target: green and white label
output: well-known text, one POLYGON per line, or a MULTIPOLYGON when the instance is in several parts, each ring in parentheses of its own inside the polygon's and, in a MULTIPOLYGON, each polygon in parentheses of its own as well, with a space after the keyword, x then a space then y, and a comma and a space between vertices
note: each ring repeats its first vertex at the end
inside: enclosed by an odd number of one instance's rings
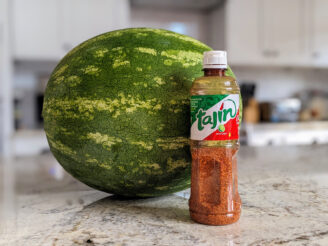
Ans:
POLYGON ((191 140, 235 140, 239 138, 238 125, 239 127, 239 94, 223 94, 219 95, 195 95, 191 97, 191 140))

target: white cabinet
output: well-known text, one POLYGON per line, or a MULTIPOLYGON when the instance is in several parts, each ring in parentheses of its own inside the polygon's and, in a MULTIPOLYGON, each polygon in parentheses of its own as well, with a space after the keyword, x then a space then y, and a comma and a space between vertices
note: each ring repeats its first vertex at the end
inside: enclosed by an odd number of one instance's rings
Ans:
POLYGON ((259 22, 260 26, 259 35, 261 51, 264 63, 267 63, 285 65, 296 64, 303 61, 306 54, 305 41, 303 30, 305 23, 303 16, 305 11, 303 3, 303 0, 287 0, 289 1, 281 0, 261 0, 258 2, 259 6, 259 22))
POLYGON ((57 0, 13 0, 13 19, 14 57, 21 59, 54 59, 56 60, 60 58, 60 48, 59 44, 60 40, 58 21, 58 4, 57 0))
POLYGON ((308 45, 309 43, 309 56, 310 62, 318 66, 328 66, 328 6, 328 0, 307 0, 307 6, 310 13, 308 14, 309 28, 308 36, 309 40, 308 45))
POLYGON ((60 6, 61 22, 60 22, 62 41, 62 47, 66 52, 83 41, 99 34, 117 29, 127 28, 129 24, 129 2, 125 0, 60 0, 60 6))
MULTIPOLYGON (((312 0, 250 0, 228 0, 226 7, 226 26, 225 30, 226 42, 226 47, 228 51, 230 63, 236 65, 267 65, 290 66, 307 66, 311 63, 308 58, 308 39, 307 30, 309 25, 307 16, 310 8, 306 7, 306 1, 312 1, 312 0)), ((318 30, 325 26, 327 36, 328 34, 328 18, 325 12, 326 8, 320 3, 314 17, 318 30)), ((317 46, 328 44, 328 35, 326 40, 318 37, 315 42, 317 46)), ((313 0, 319 2, 324 2, 327 8, 328 1, 324 0, 313 0)), ((313 53, 318 55, 318 52, 313 53)))
POLYGON ((117 29, 126 28, 129 24, 129 0, 29 0, 14 0, 13 8, 14 38, 14 55, 16 59, 41 60, 58 60, 72 48, 76 45, 87 39, 99 34, 117 29))
POLYGON ((228 62, 232 64, 242 64, 257 63, 261 59, 261 55, 259 35, 259 7, 258 0, 228 0, 226 7, 226 26, 225 31, 226 39, 225 43, 228 54, 228 62))

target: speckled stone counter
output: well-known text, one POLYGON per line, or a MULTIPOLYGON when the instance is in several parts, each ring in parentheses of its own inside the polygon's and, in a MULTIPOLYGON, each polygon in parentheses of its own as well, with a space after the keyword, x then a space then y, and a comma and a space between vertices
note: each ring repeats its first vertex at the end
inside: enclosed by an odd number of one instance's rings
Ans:
POLYGON ((258 148, 242 147, 239 156, 239 189, 243 203, 241 219, 237 223, 227 226, 208 226, 195 223, 189 217, 188 206, 189 190, 161 198, 127 200, 91 189, 73 179, 63 171, 49 154, 36 157, 22 158, 11 160, 2 160, 0 165, 1 191, 0 195, 1 207, 0 234, 0 245, 134 245, 291 245, 328 245, 328 145, 305 147, 268 147, 258 148))

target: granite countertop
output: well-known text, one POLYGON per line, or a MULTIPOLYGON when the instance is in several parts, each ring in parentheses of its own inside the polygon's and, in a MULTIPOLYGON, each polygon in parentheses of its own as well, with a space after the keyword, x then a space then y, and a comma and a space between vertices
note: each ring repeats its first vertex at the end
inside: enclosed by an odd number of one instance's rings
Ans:
POLYGON ((0 200, 1 204, 0 233, 0 245, 103 245, 235 245, 328 245, 328 145, 292 147, 264 147, 258 148, 242 147, 239 153, 239 191, 243 203, 241 219, 237 223, 226 226, 208 226, 195 223, 189 217, 188 204, 189 190, 163 197, 146 199, 124 199, 91 189, 72 178, 63 171, 50 154, 32 157, 9 159, 0 161, 0 200))

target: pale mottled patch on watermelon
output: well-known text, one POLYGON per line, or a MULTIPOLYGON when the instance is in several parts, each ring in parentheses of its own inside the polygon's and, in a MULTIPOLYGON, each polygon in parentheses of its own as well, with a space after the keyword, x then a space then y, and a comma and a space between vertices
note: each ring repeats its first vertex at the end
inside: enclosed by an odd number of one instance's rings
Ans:
POLYGON ((68 155, 72 156, 76 155, 76 151, 75 151, 71 148, 64 144, 58 140, 54 140, 48 136, 47 136, 52 148, 56 149, 56 150, 68 155))
MULTIPOLYGON (((127 170, 122 166, 117 166, 117 167, 121 172, 125 172, 127 170)), ((123 179, 122 181, 119 182, 124 183, 123 179)))
POLYGON ((113 52, 118 52, 122 54, 123 53, 124 47, 116 47, 110 50, 113 52))
POLYGON ((116 68, 120 66, 130 66, 130 61, 128 60, 122 60, 118 59, 114 61, 113 68, 116 68))
POLYGON ((63 127, 59 127, 59 132, 60 130, 61 134, 69 136, 71 135, 75 135, 74 134, 71 130, 66 129, 68 128, 63 127))
POLYGON ((157 170, 161 168, 161 166, 157 163, 141 163, 140 166, 143 167, 152 169, 157 170))
POLYGON ((160 77, 156 76, 154 77, 154 81, 155 81, 157 85, 163 85, 167 83, 160 77))
POLYGON ((131 170, 133 174, 134 174, 139 171, 139 168, 137 167, 133 168, 131 170))
POLYGON ((165 125, 166 124, 160 124, 157 126, 157 130, 160 131, 164 129, 165 125))
POLYGON ((148 34, 146 33, 140 32, 136 34, 136 38, 144 38, 148 36, 148 34))
POLYGON ((88 65, 87 67, 83 68, 82 67, 82 71, 86 74, 91 75, 97 75, 95 76, 99 75, 100 69, 100 68, 93 65, 88 65))
POLYGON ((91 163, 99 163, 97 159, 93 158, 94 159, 86 159, 86 162, 91 163))
POLYGON ((148 86, 148 84, 143 82, 133 82, 133 85, 137 87, 143 86, 143 87, 147 88, 148 86))
POLYGON ((82 62, 83 60, 84 59, 80 56, 75 56, 71 58, 71 62, 74 63, 78 64, 82 62))
POLYGON ((110 150, 112 146, 118 143, 121 143, 122 141, 122 139, 115 137, 104 134, 102 134, 98 132, 94 133, 88 133, 86 137, 89 139, 93 140, 95 143, 100 144, 105 148, 108 150, 110 150))
POLYGON ((64 65, 55 71, 53 75, 55 77, 57 77, 63 74, 68 67, 68 64, 66 64, 64 65))
POLYGON ((190 163, 187 160, 183 159, 173 160, 170 156, 167 161, 167 168, 168 172, 171 172, 178 168, 183 168, 187 167, 190 163))
POLYGON ((185 147, 185 146, 189 145, 189 138, 183 137, 169 137, 167 138, 160 138, 156 139, 156 142, 160 148, 161 147, 164 150, 173 150, 185 147))
POLYGON ((68 77, 67 80, 66 80, 70 87, 74 87, 81 83, 82 79, 80 77, 75 75, 72 75, 68 77))
POLYGON ((106 48, 101 48, 95 51, 95 57, 98 58, 104 57, 105 55, 109 50, 106 48))
POLYGON ((129 145, 130 144, 131 144, 139 146, 147 150, 149 150, 153 149, 153 145, 152 142, 140 141, 138 141, 132 140, 128 138, 129 145))
POLYGON ((154 106, 153 109, 153 110, 158 111, 156 110, 161 110, 162 109, 162 105, 160 104, 158 104, 154 106))
POLYGON ((65 77, 63 76, 60 76, 56 77, 56 79, 54 81, 55 84, 59 84, 63 82, 65 79, 65 77))
POLYGON ((201 59, 202 59, 202 55, 197 52, 188 51, 178 50, 165 50, 167 51, 162 51, 161 54, 163 56, 173 59, 172 63, 171 63, 172 65, 173 61, 181 63, 183 67, 187 67, 194 66, 200 63, 201 59))
POLYGON ((137 50, 139 52, 149 54, 154 56, 158 55, 157 54, 156 50, 152 48, 142 47, 138 47, 134 49, 137 50))
POLYGON ((141 171, 148 175, 159 175, 163 174, 163 171, 161 170, 156 170, 152 168, 147 167, 149 166, 145 167, 147 166, 142 166, 143 168, 141 171))
POLYGON ((99 165, 100 167, 105 169, 110 170, 112 169, 112 166, 104 163, 100 163, 99 165))
MULTIPOLYGON (((47 113, 53 117, 62 117, 74 119, 83 118, 91 120, 94 118, 92 114, 94 112, 94 108, 95 104, 99 101, 87 100, 82 99, 84 98, 78 98, 73 101, 69 99, 62 99, 62 100, 55 98, 51 98, 51 99, 47 101, 44 104, 44 108, 45 106, 44 112, 47 113)), ((98 104, 102 105, 102 101, 98 104)), ((101 108, 99 105, 97 107, 101 108)))
POLYGON ((170 66, 174 63, 173 62, 172 60, 165 59, 167 60, 164 60, 164 65, 169 66, 170 66))
POLYGON ((118 93, 118 98, 114 99, 92 100, 85 98, 76 98, 75 100, 69 99, 60 99, 52 98, 45 102, 45 112, 51 114, 55 117, 78 118, 82 118, 92 120, 94 119, 93 114, 96 111, 107 111, 111 113, 114 118, 118 117, 122 111, 128 113, 134 112, 139 109, 154 110, 147 112, 150 114, 161 109, 161 102, 155 98, 147 100, 146 101, 141 99, 140 96, 132 97, 132 95, 125 95, 122 93, 118 93), (78 115, 76 112, 77 110, 79 113, 78 115))

